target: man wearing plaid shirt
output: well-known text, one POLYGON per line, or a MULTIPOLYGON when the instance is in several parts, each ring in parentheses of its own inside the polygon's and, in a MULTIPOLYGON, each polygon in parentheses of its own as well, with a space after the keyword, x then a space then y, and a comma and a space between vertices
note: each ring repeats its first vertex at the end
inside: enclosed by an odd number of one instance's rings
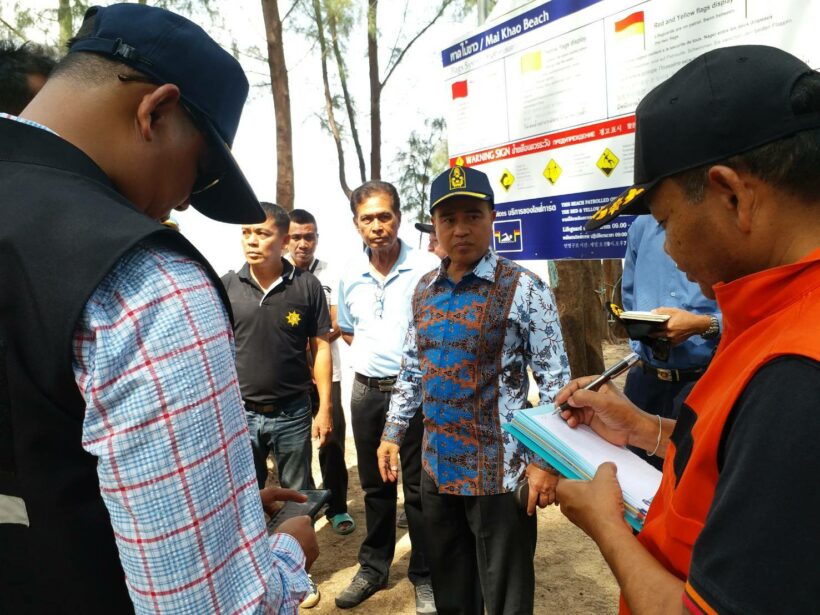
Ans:
POLYGON ((255 223, 265 216, 229 151, 249 85, 238 63, 192 22, 161 9, 133 3, 90 9, 76 39, 44 89, 18 117, 0 118, 0 447, 0 612, 294 613, 308 587, 306 569, 319 552, 307 517, 287 521, 270 537, 265 526, 236 375, 229 306, 215 274, 198 252, 180 235, 154 221, 189 202, 210 217, 227 222, 255 223))

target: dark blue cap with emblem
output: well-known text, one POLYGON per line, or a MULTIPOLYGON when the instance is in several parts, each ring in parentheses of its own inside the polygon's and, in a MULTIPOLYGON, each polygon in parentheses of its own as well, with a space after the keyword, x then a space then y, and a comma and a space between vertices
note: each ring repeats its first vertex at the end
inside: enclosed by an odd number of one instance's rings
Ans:
POLYGON ((238 61, 220 46, 201 28, 184 17, 163 9, 135 3, 123 3, 102 7, 91 7, 86 12, 81 36, 70 45, 69 53, 85 52, 98 54, 131 67, 158 84, 170 83, 178 87, 184 104, 194 116, 207 141, 210 154, 218 170, 218 180, 206 189, 192 195, 191 204, 202 213, 216 220, 234 223, 255 223, 264 221, 265 215, 256 197, 230 151, 249 89, 248 81, 238 61))
POLYGON ((443 172, 434 179, 431 186, 430 203, 430 212, 442 202, 450 198, 461 196, 471 197, 486 201, 492 206, 494 205, 494 194, 489 179, 485 173, 472 168, 457 165, 443 172))

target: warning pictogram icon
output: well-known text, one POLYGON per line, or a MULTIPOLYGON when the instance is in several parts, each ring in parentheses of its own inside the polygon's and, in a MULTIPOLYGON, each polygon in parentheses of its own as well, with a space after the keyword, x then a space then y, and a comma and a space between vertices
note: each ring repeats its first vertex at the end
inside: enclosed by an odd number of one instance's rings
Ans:
POLYGON ((561 168, 554 159, 551 159, 543 171, 544 177, 554 186, 562 172, 561 168))
POLYGON ((596 163, 597 166, 608 178, 619 163, 619 159, 609 148, 605 148, 603 153, 596 163))
POLYGON ((515 180, 514 176, 512 174, 509 170, 505 169, 500 178, 500 182, 505 191, 509 191, 515 180))

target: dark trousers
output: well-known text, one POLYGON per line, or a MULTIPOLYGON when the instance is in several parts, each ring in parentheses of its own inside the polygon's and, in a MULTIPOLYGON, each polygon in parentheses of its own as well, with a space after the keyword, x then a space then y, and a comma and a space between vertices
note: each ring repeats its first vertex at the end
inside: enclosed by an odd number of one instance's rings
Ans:
POLYGON ((433 479, 423 471, 421 484, 425 526, 431 575, 437 611, 441 615, 483 615, 485 607, 488 615, 502 615, 532 614, 534 606, 534 568, 533 561, 537 538, 536 516, 528 517, 526 511, 517 505, 513 493, 483 496, 459 496, 439 493, 433 479))
MULTIPOLYGON (((628 373, 623 393, 637 406, 646 412, 666 418, 677 419, 681 405, 695 383, 691 382, 672 382, 661 380, 651 373, 645 373, 640 365, 632 366, 628 373)), ((640 456, 658 469, 662 469, 663 459, 655 456, 647 457, 646 451, 633 447, 628 447, 636 454, 640 456)))
MULTIPOLYGON (((380 443, 391 394, 354 381, 351 398, 351 417, 357 453, 358 471, 364 497, 367 533, 359 552, 360 575, 372 583, 382 585, 387 583, 395 550, 396 534, 397 484, 392 482, 385 483, 380 476, 376 454, 380 443)), ((429 578, 429 571, 425 551, 420 490, 421 464, 422 414, 419 410, 411 421, 400 450, 402 477, 408 526, 412 547, 408 570, 408 576, 414 585, 429 578)))
MULTIPOLYGON (((341 398, 341 383, 335 380, 332 384, 332 414, 333 430, 330 437, 319 451, 319 460, 323 484, 323 488, 331 490, 332 495, 326 513, 328 519, 338 514, 347 513, 348 473, 345 460, 346 421, 341 398)), ((314 417, 318 407, 318 393, 314 388, 314 417)), ((312 476, 311 477, 311 488, 314 488, 312 476)))

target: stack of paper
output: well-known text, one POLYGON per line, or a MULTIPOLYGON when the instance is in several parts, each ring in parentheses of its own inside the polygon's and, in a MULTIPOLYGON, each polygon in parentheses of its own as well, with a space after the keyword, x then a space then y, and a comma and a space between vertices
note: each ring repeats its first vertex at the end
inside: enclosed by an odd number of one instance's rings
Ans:
POLYGON ((648 311, 623 311, 619 313, 619 317, 624 320, 632 320, 657 323, 664 323, 670 319, 670 315, 666 314, 658 314, 648 311))
POLYGON ((662 473, 624 447, 615 446, 602 438, 586 425, 570 428, 560 415, 554 414, 554 406, 550 404, 517 412, 513 421, 503 427, 526 446, 548 462, 565 477, 575 479, 591 479, 600 464, 609 461, 614 462, 618 468, 617 477, 622 488, 627 520, 636 530, 640 530, 647 511, 660 484, 662 473))

